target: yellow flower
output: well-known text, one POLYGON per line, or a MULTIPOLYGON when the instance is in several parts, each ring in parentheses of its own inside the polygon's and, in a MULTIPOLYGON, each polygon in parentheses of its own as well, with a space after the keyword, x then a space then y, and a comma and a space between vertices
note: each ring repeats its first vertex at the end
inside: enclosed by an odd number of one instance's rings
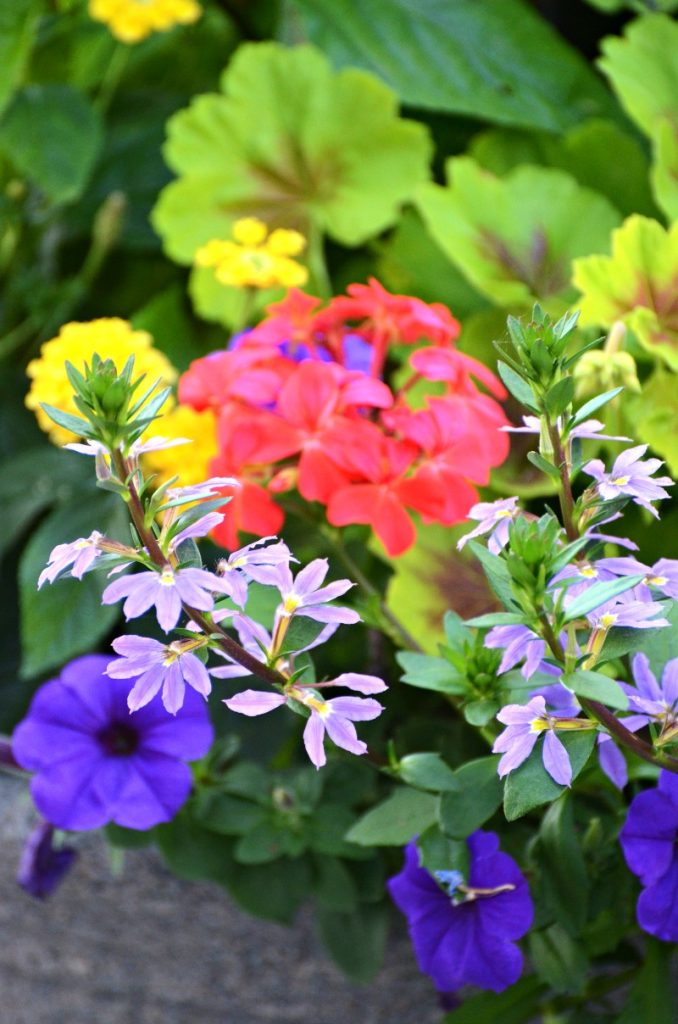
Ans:
POLYGON ((65 362, 70 361, 77 369, 82 370, 86 362, 90 364, 96 352, 103 358, 111 358, 120 371, 131 354, 135 356, 134 375, 146 374, 146 378, 140 387, 149 386, 159 379, 166 385, 173 383, 177 375, 176 370, 162 353, 153 348, 151 335, 144 331, 135 331, 127 321, 117 318, 104 318, 84 323, 73 322, 62 326, 58 336, 42 344, 40 357, 28 363, 27 372, 32 382, 25 400, 26 406, 35 412, 39 425, 56 445, 74 441, 75 436, 53 422, 41 408, 40 403, 45 403, 72 414, 79 414, 73 400, 73 389, 66 375, 65 362))
POLYGON ((208 409, 198 413, 191 406, 179 405, 153 422, 144 435, 144 440, 154 436, 161 436, 168 439, 189 438, 193 443, 159 451, 146 453, 143 457, 146 472, 157 474, 154 485, 158 486, 172 477, 179 476, 178 486, 191 486, 205 481, 210 475, 210 462, 218 453, 215 413, 208 409))
POLYGON ((202 15, 202 9, 197 0, 89 0, 89 13, 92 18, 107 24, 112 34, 123 43, 134 44, 144 39, 154 32, 166 31, 177 24, 189 24, 195 22, 202 15))
POLYGON ((257 218, 250 217, 237 220, 233 227, 233 240, 212 239, 197 251, 195 261, 198 266, 214 268, 216 279, 222 284, 240 288, 250 287, 264 289, 280 286, 288 288, 303 286, 308 279, 308 270, 292 258, 302 252, 306 243, 303 235, 296 231, 285 229, 275 229, 269 236, 267 226, 257 218))

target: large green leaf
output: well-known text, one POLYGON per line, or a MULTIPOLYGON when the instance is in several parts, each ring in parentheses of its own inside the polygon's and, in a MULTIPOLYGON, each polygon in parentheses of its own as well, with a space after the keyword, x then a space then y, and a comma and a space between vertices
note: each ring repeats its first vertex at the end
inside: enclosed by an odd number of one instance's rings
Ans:
POLYGON ((382 963, 385 946, 387 923, 386 908, 382 905, 366 904, 362 903, 352 912, 338 912, 320 904, 316 909, 316 915, 321 935, 329 953, 346 974, 355 981, 367 982, 376 974, 382 963))
POLYGON ((456 839, 465 838, 485 823, 502 803, 503 787, 497 773, 498 756, 491 756, 467 762, 453 773, 454 788, 446 787, 449 791, 442 794, 439 813, 440 826, 446 835, 456 839))
POLYGON ((443 1018, 443 1024, 484 1024, 496 1020, 504 1024, 525 1024, 537 1016, 546 988, 533 973, 532 975, 523 978, 500 994, 484 992, 465 1001, 461 1007, 443 1018))
POLYGON ((524 0, 457 0, 443 4, 438 0, 372 0, 368 5, 349 0, 295 0, 310 38, 326 52, 337 66, 359 65, 381 76, 407 104, 462 114, 498 122, 560 131, 581 120, 610 109, 611 102, 583 59, 562 40, 524 0))
POLYGON ((125 540, 128 535, 126 510, 119 498, 109 493, 98 491, 90 496, 81 496, 79 503, 58 508, 42 522, 33 535, 22 556, 19 573, 21 612, 21 629, 23 649, 22 675, 29 678, 61 665, 77 655, 90 652, 112 627, 119 614, 118 606, 101 606, 100 598, 107 581, 105 574, 96 570, 85 575, 81 581, 67 578, 37 589, 37 579, 55 545, 87 536, 95 529, 114 539, 125 540))
POLYGON ((589 886, 586 867, 575 825, 572 802, 566 793, 547 810, 540 828, 537 855, 544 878, 544 891, 546 901, 557 920, 570 935, 577 936, 586 923, 589 886))
POLYGON ((676 375, 658 367, 650 377, 643 381, 641 394, 627 400, 627 414, 639 441, 649 444, 653 450, 664 458, 672 475, 678 474, 678 404, 676 400, 676 375))
POLYGON ((4 108, 20 78, 33 42, 41 5, 38 0, 11 0, 0 5, 0 112, 4 108))
POLYGON ((477 289, 496 304, 531 306, 536 299, 558 298, 565 304, 574 297, 570 284, 570 262, 575 257, 607 250, 610 232, 619 224, 620 216, 605 198, 581 186, 569 174, 550 168, 521 166, 500 180, 468 157, 460 157, 447 162, 447 187, 428 183, 418 190, 418 206, 433 237, 450 259, 477 289))
POLYGON ((580 302, 582 326, 610 326, 617 320, 622 320, 634 333, 639 342, 651 353, 667 362, 672 369, 678 369, 678 328, 676 324, 678 269, 678 222, 666 230, 661 224, 650 218, 635 215, 630 217, 613 233, 611 255, 591 255, 575 260, 573 282, 583 294, 580 302))
POLYGON ((401 205, 428 175, 429 141, 424 126, 398 118, 396 96, 373 76, 353 68, 335 74, 323 54, 309 45, 288 49, 272 43, 242 45, 222 78, 223 94, 201 95, 169 121, 165 157, 179 178, 163 190, 152 218, 170 256, 180 262, 191 263, 199 246, 214 237, 228 237, 234 220, 244 215, 256 215, 271 225, 295 227, 308 234, 312 226, 349 245, 358 244, 395 221, 401 205))
POLYGON ((0 122, 0 150, 11 162, 16 170, 38 186, 53 203, 69 202, 78 197, 86 185, 99 152, 103 136, 100 118, 84 95, 71 87, 63 85, 36 86, 32 85, 17 93, 0 122))
POLYGON ((351 842, 366 846, 402 846, 435 822, 438 799, 432 795, 409 787, 400 787, 390 797, 366 813, 346 834, 346 838, 351 842))
POLYGON ((675 946, 647 937, 643 964, 634 982, 623 1010, 615 1024, 655 1024, 675 1024, 675 997, 673 965, 675 946))

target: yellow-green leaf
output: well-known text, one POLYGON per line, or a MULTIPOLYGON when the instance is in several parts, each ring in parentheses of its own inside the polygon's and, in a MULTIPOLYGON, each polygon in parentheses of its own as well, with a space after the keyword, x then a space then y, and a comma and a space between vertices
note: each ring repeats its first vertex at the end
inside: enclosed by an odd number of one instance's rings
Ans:
POLYGON ((531 306, 535 300, 559 298, 564 304, 573 297, 570 282, 571 258, 606 249, 610 232, 620 221, 619 215, 604 197, 581 186, 569 175, 558 170, 529 166, 521 166, 502 179, 483 169, 472 159, 463 156, 447 163, 448 186, 426 184, 418 190, 417 202, 431 234, 449 258, 478 290, 489 297, 495 305, 531 306))
POLYGON ((678 222, 667 230, 655 220, 635 215, 628 218, 612 236, 612 255, 591 256, 575 261, 573 282, 582 293, 581 306, 581 324, 608 327, 617 320, 622 320, 635 334, 639 342, 649 351, 663 360, 674 369, 678 370, 678 222))

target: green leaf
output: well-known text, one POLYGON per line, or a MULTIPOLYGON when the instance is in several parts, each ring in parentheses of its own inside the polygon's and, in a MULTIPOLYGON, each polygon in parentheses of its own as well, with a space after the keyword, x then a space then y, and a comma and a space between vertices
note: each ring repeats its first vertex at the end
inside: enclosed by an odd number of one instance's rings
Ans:
POLYGON ((471 639, 472 635, 469 631, 464 619, 455 612, 448 610, 444 616, 443 623, 447 645, 453 648, 458 647, 462 647, 467 640, 471 639))
POLYGON ((678 602, 674 601, 665 617, 669 620, 670 626, 655 630, 635 630, 644 634, 644 642, 638 649, 647 654, 653 671, 659 678, 667 662, 678 656, 678 602), (647 635, 651 632, 657 634, 651 638, 647 635))
POLYGON ((84 419, 63 411, 46 403, 41 403, 41 406, 44 411, 54 422, 79 436, 90 437, 94 436, 91 424, 84 419))
POLYGON ((453 839, 443 833, 438 825, 432 825, 417 839, 417 846, 421 866, 425 868, 432 874, 440 870, 458 870, 468 879, 470 854, 466 840, 453 839))
POLYGON ((261 806, 217 790, 209 790, 199 793, 194 810, 195 817, 206 829, 226 835, 237 836, 244 835, 261 824, 266 816, 266 810, 261 806))
POLYGON ((307 235, 314 227, 346 245, 358 245, 396 220, 400 206, 428 175, 429 141, 424 126, 398 118, 396 96, 375 77, 354 68, 334 73, 323 53, 311 46, 288 48, 269 42, 240 45, 222 78, 222 94, 202 95, 170 120, 165 155, 171 169, 181 176, 163 191, 152 215, 169 255, 181 263, 191 263, 198 248, 212 238, 229 238, 233 221, 244 214, 260 216, 270 226, 294 226, 307 235))
POLYGON ((445 5, 433 0, 419 0, 415 6, 406 0, 372 0, 368 8, 348 0, 295 0, 310 38, 339 66, 357 65, 381 75, 407 104, 499 122, 559 131, 595 113, 611 109, 611 104, 585 62, 548 24, 522 0, 459 0, 445 5))
POLYGON ((350 872, 346 866, 338 857, 322 856, 314 859, 314 874, 312 886, 313 894, 318 903, 328 910, 333 911, 345 912, 354 910, 358 901, 358 888, 350 872))
POLYGON ((616 387, 597 396, 584 403, 577 411, 568 424, 568 430, 583 422, 599 409, 621 393, 625 389, 622 387, 616 387))
POLYGON ((532 390, 528 382, 515 371, 511 366, 499 360, 497 364, 497 368, 499 375, 509 391, 525 408, 534 413, 539 413, 532 390))
POLYGON ((468 529, 467 525, 452 528, 432 523, 419 530, 416 543, 393 563, 394 572, 389 581, 386 597, 388 607, 400 619, 428 653, 437 654, 442 636, 444 615, 451 608, 465 616, 485 610, 492 605, 481 571, 475 562, 455 550, 455 543, 468 529))
POLYGON ((437 798, 427 793, 407 787, 400 787, 384 801, 366 813, 346 834, 346 840, 365 846, 399 846, 404 845, 435 822, 438 803, 437 798))
POLYGON ((636 586, 643 581, 644 575, 636 575, 593 584, 576 597, 572 601, 567 607, 563 621, 567 623, 575 620, 591 612, 602 605, 636 586))
POLYGON ((552 419, 561 416, 566 410, 573 400, 574 396, 574 378, 570 376, 566 376, 559 381, 548 391, 544 398, 544 403, 547 411, 552 419))
POLYGON ((305 837, 292 829, 283 821, 271 816, 256 825, 238 840, 234 849, 234 857, 239 863, 248 865, 269 863, 285 855, 292 857, 298 857, 306 847, 305 837))
POLYGON ((308 897, 311 884, 311 872, 307 858, 301 857, 294 859, 283 857, 270 864, 245 866, 241 864, 232 864, 228 871, 225 883, 230 894, 246 911, 255 916, 279 921, 287 924, 291 923, 298 908, 308 897))
POLYGON ((601 673, 582 670, 577 670, 574 674, 562 677, 562 683, 578 696, 597 701, 615 709, 622 710, 628 710, 628 699, 621 687, 616 681, 601 673))
MULTIPOLYGON (((504 812, 508 821, 516 820, 534 808, 557 799, 567 788, 554 782, 543 766, 541 744, 538 744, 528 759, 518 768, 506 777, 504 789, 504 812)), ((564 745, 570 758, 574 780, 584 768, 593 748, 595 740, 595 730, 569 734, 561 733, 558 737, 564 745)))
POLYGON ((481 563, 491 588, 495 594, 504 605, 508 607, 515 606, 511 587, 511 580, 505 561, 498 556, 493 554, 483 545, 475 541, 470 541, 468 547, 481 563))
POLYGON ((640 442, 646 443, 665 460, 673 476, 678 475, 678 404, 676 400, 676 374, 658 367, 650 377, 643 381, 642 392, 626 402, 626 411, 629 423, 633 423, 634 431, 640 442))
POLYGON ((580 993, 586 984, 589 962, 580 944, 576 942, 561 928, 556 924, 542 931, 531 931, 529 938, 529 951, 538 977, 557 992, 566 992, 572 994, 580 993))
POLYGON ((419 753, 405 756, 399 763, 398 771, 402 781, 411 786, 421 789, 437 792, 456 787, 455 774, 437 753, 419 753))
POLYGON ((580 301, 582 325, 610 327, 617 320, 623 321, 646 350, 666 363, 674 370, 678 370, 678 332, 670 304, 666 303, 665 296, 672 294, 678 283, 678 221, 667 229, 653 219, 633 214, 612 234, 611 255, 591 255, 574 261, 573 283, 583 293, 580 301))
POLYGON ((523 978, 500 994, 484 992, 465 1001, 461 1007, 443 1018, 442 1024, 483 1024, 496 1020, 504 1024, 526 1024, 538 1015, 546 988, 534 974, 523 978))
POLYGON ((559 298, 564 304, 575 298, 570 283, 572 258, 607 251, 610 233, 619 223, 619 215, 603 197, 581 186, 569 175, 556 169, 522 166, 501 179, 484 170, 468 157, 450 159, 447 164, 447 187, 427 183, 417 191, 417 205, 433 237, 450 259, 477 289, 496 305, 531 307, 536 299, 559 298))
POLYGON ((365 850, 348 839, 348 833, 356 820, 356 815, 344 804, 334 803, 326 800, 315 808, 307 823, 307 836, 310 847, 316 853, 358 860, 364 859, 367 855, 365 850))
POLYGON ((470 724, 477 727, 482 727, 486 725, 495 717, 501 706, 496 700, 489 698, 481 698, 465 704, 463 708, 464 719, 470 724))
POLYGON ((37 528, 23 552, 19 569, 22 644, 23 648, 22 677, 31 678, 65 663, 77 655, 91 652, 112 627, 119 615, 118 606, 100 606, 102 593, 108 581, 102 572, 90 572, 80 581, 73 579, 58 580, 53 584, 46 584, 38 591, 37 580, 53 548, 58 544, 88 536, 95 529, 114 539, 124 540, 127 532, 127 515, 124 503, 112 495, 99 491, 89 496, 82 496, 78 503, 56 509, 37 528))
POLYGON ((4 109, 21 77, 35 36, 41 5, 37 0, 10 0, 12 2, 0 5, 0 113, 4 109))
POLYGON ((671 944, 658 941, 649 937, 645 941, 643 963, 625 1003, 623 1011, 614 1024, 664 1024, 675 1024, 675 995, 672 969, 674 948, 671 944))
POLYGON ((528 461, 548 477, 557 482, 560 482, 560 475, 558 470, 553 464, 549 462, 537 451, 531 451, 527 453, 528 461))
POLYGON ((171 822, 159 826, 153 831, 156 841, 171 870, 181 878, 196 881, 208 879, 224 885, 233 871, 232 842, 224 836, 220 836, 202 827, 193 817, 189 807, 185 807, 171 822))
POLYGON ((71 87, 63 85, 30 85, 16 95, 0 120, 0 150, 11 162, 16 170, 38 186, 53 203, 69 202, 79 197, 88 181, 101 146, 103 132, 100 118, 84 95, 71 87))
POLYGON ((497 774, 498 756, 491 756, 468 762, 454 772, 455 787, 452 791, 443 793, 440 800, 439 817, 440 826, 447 836, 457 839, 465 838, 485 823, 494 813, 502 802, 503 786, 497 774))
POLYGON ((454 695, 464 694, 466 689, 465 681, 450 663, 442 658, 410 652, 398 652, 396 659, 406 673, 400 678, 402 682, 421 688, 454 695))
POLYGON ((321 936, 330 955, 341 968, 352 980, 364 983, 370 981, 381 967, 385 948, 387 925, 386 906, 362 903, 352 913, 338 912, 321 905, 316 907, 316 916, 321 936))
POLYGON ((571 936, 578 936, 587 921, 589 884, 586 864, 581 849, 575 825, 571 797, 566 793, 547 810, 540 827, 538 857, 545 884, 545 899, 558 922, 571 936))
POLYGON ((325 627, 325 624, 303 616, 294 616, 291 621, 286 633, 279 651, 280 655, 297 653, 312 643, 319 635, 325 627))

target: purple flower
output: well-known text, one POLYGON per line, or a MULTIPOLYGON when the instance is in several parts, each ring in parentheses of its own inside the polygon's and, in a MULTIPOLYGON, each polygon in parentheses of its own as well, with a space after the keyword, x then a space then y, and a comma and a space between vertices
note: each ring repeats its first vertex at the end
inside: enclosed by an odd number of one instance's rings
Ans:
MULTIPOLYGON (((384 708, 376 700, 356 698, 348 696, 325 700, 316 693, 317 687, 309 688, 298 683, 285 688, 285 693, 246 690, 224 701, 230 710, 252 717, 264 714, 287 703, 288 699, 295 700, 310 712, 303 734, 304 743, 308 756, 317 769, 326 763, 324 740, 325 732, 336 745, 354 754, 361 755, 367 752, 367 745, 357 738, 354 722, 375 719, 384 708)), ((386 688, 384 683, 376 677, 350 673, 345 673, 321 686, 343 686, 361 693, 381 692, 386 688)))
POLYGON ((637 687, 623 686, 629 700, 629 709, 636 713, 623 720, 626 727, 634 731, 654 722, 661 726, 662 732, 673 731, 678 724, 678 658, 670 660, 664 667, 660 685, 651 669, 647 655, 638 652, 632 660, 632 673, 637 687))
POLYGON ((606 631, 613 627, 621 627, 642 629, 664 627, 669 626, 668 620, 661 617, 662 607, 658 604, 653 603, 651 599, 644 598, 642 591, 639 587, 635 587, 616 598, 602 604, 586 616, 590 624, 596 629, 606 631))
POLYGON ((639 878, 644 888, 637 903, 637 918, 641 929, 665 941, 678 942, 678 841, 678 777, 673 773, 661 771, 657 789, 644 791, 636 796, 630 805, 626 821, 620 833, 620 842, 628 866, 639 878))
POLYGON ((494 742, 493 752, 503 754, 498 766, 498 775, 503 777, 520 766, 530 755, 540 735, 545 736, 542 755, 544 768, 556 783, 569 787, 572 780, 572 770, 567 751, 555 733, 559 721, 558 716, 547 714, 544 697, 536 695, 525 705, 506 705, 497 715, 497 719, 507 727, 494 742))
MULTIPOLYGON (((169 439, 159 436, 142 441, 139 439, 133 442, 126 451, 129 456, 135 458, 144 453, 169 449, 181 445, 193 443, 192 439, 184 438, 177 438, 169 439)), ((64 445, 65 448, 87 456, 95 456, 108 453, 107 447, 100 442, 93 440, 89 440, 85 442, 75 442, 64 445)), ((124 450, 123 445, 120 450, 124 450)))
POLYGON ((93 655, 76 659, 64 668, 59 678, 47 682, 37 691, 25 719, 18 725, 13 738, 13 752, 20 766, 36 773, 31 783, 32 796, 40 813, 57 828, 77 831, 93 829, 112 821, 124 827, 145 830, 171 819, 188 797, 191 787, 191 772, 185 762, 202 757, 212 744, 213 732, 204 701, 191 692, 182 711, 171 719, 157 703, 130 717, 127 707, 128 684, 105 675, 107 656, 93 655))
POLYGON ((420 867, 417 847, 412 841, 405 849, 405 863, 402 871, 387 883, 392 900, 407 917, 410 935, 420 969, 430 975, 439 991, 448 992, 469 984, 499 992, 516 982, 522 973, 523 957, 516 943, 531 927, 533 916, 533 905, 526 880, 513 859, 499 850, 499 840, 493 832, 476 831, 466 840, 470 856, 468 884, 464 884, 458 872, 440 872, 441 882, 449 882, 449 891, 442 887, 427 870, 420 867))
POLYGON ((633 557, 628 556, 617 558, 613 557, 600 559, 597 565, 613 576, 629 576, 645 574, 644 586, 654 586, 664 595, 678 601, 678 560, 663 558, 659 559, 653 566, 648 566, 633 557))
MULTIPOLYGON (((608 734, 599 731, 597 738, 597 751, 600 768, 616 788, 623 789, 628 781, 628 769, 624 756, 608 734)), ((542 696, 549 706, 548 714, 556 718, 575 718, 580 714, 581 707, 574 693, 561 683, 554 683, 530 692, 529 697, 542 696)), ((624 719, 625 726, 628 720, 624 719)))
POLYGON ((39 899, 44 899, 56 889, 70 870, 77 856, 76 850, 67 846, 54 847, 54 827, 46 821, 42 821, 31 833, 26 841, 21 855, 16 882, 31 895, 39 899))
POLYGON ((627 538, 597 532, 599 527, 623 518, 622 512, 618 512, 599 521, 595 526, 588 528, 585 532, 585 536, 591 540, 598 540, 608 543, 612 543, 632 551, 638 550, 638 545, 627 538))
MULTIPOLYGON (((360 615, 354 610, 343 607, 325 607, 327 603, 347 592, 354 584, 346 579, 333 582, 325 586, 321 586, 328 572, 328 559, 319 558, 312 561, 293 578, 289 565, 279 563, 275 576, 275 585, 279 589, 282 599, 282 604, 276 614, 276 619, 284 619, 296 615, 306 617, 322 623, 352 624, 360 621, 360 615)), ((274 636, 277 631, 274 625, 274 636)))
MULTIPOLYGON (((254 657, 262 662, 264 658, 270 662, 274 657, 274 639, 263 626, 243 614, 235 613, 232 619, 232 624, 237 631, 241 645, 254 657)), ((217 648, 214 653, 233 664, 210 669, 210 674, 216 678, 237 678, 252 674, 249 670, 233 660, 224 652, 217 648)), ((326 642, 337 630, 339 624, 331 623, 324 626, 320 633, 309 643, 293 652, 298 654, 312 649, 326 642)), ((213 615, 215 622, 224 612, 220 610, 213 615)))
POLYGON ((596 480, 597 493, 605 500, 613 500, 626 495, 658 518, 658 513, 650 502, 669 497, 666 486, 674 486, 670 477, 660 477, 652 479, 652 475, 664 464, 660 459, 652 458, 641 462, 641 457, 647 451, 648 445, 639 445, 622 452, 616 459, 610 472, 606 474, 603 462, 599 459, 593 460, 583 467, 584 471, 596 480))
POLYGON ((46 582, 53 583, 58 576, 71 565, 70 575, 80 580, 84 574, 93 564, 103 551, 97 545, 103 535, 95 530, 86 538, 79 538, 70 543, 57 545, 50 553, 47 566, 41 573, 38 579, 38 590, 46 582))
MULTIPOLYGON (((569 439, 585 439, 629 442, 633 439, 628 437, 605 435, 600 432, 604 427, 604 423, 595 419, 591 419, 581 422, 566 434, 569 439)), ((541 434, 541 422, 538 416, 522 416, 523 427, 503 426, 498 429, 506 432, 533 434, 541 434)), ((558 418, 556 425, 561 431, 561 422, 558 418)))
POLYGON ((489 533, 488 544, 488 549, 495 554, 502 550, 508 541, 510 524, 520 511, 516 506, 518 501, 517 496, 488 503, 483 502, 475 505, 470 509, 467 518, 478 521, 480 524, 459 540, 457 547, 460 551, 470 539, 489 533))
POLYGON ((168 645, 151 638, 133 635, 127 635, 115 639, 112 644, 113 649, 123 657, 107 663, 106 673, 110 678, 121 679, 137 678, 135 683, 127 698, 129 710, 134 713, 149 703, 162 688, 162 701, 166 710, 174 716, 184 704, 186 684, 203 697, 207 697, 211 690, 211 681, 205 665, 194 652, 196 645, 193 641, 175 641, 168 645))
POLYGON ((229 588, 228 594, 237 605, 244 608, 247 598, 247 589, 248 579, 267 585, 277 585, 278 580, 277 567, 283 565, 289 566, 290 561, 296 561, 286 544, 281 541, 271 544, 266 543, 277 538, 271 537, 264 537, 232 553, 218 563, 218 572, 229 588))
POLYGON ((138 617, 155 605, 159 624, 166 633, 175 628, 181 614, 182 602, 200 611, 211 611, 214 606, 213 592, 227 593, 228 589, 221 579, 204 569, 192 568, 175 569, 167 565, 160 571, 151 570, 128 575, 109 584, 104 591, 101 599, 103 604, 112 604, 125 597, 123 610, 127 619, 138 617))
POLYGON ((185 540, 204 537, 219 525, 225 517, 222 513, 212 512, 203 516, 195 522, 180 530, 172 538, 170 545, 170 551, 175 552, 178 546, 185 540))
POLYGON ((544 640, 526 626, 522 625, 510 625, 506 626, 495 626, 486 635, 484 643, 487 648, 506 648, 497 672, 501 674, 509 670, 525 658, 525 663, 521 671, 524 678, 528 679, 539 669, 549 668, 542 664, 546 651, 546 645, 544 640))
POLYGON ((215 477, 201 483, 188 486, 168 488, 167 497, 173 506, 201 500, 218 496, 224 488, 241 487, 240 481, 235 478, 227 477, 215 477))

